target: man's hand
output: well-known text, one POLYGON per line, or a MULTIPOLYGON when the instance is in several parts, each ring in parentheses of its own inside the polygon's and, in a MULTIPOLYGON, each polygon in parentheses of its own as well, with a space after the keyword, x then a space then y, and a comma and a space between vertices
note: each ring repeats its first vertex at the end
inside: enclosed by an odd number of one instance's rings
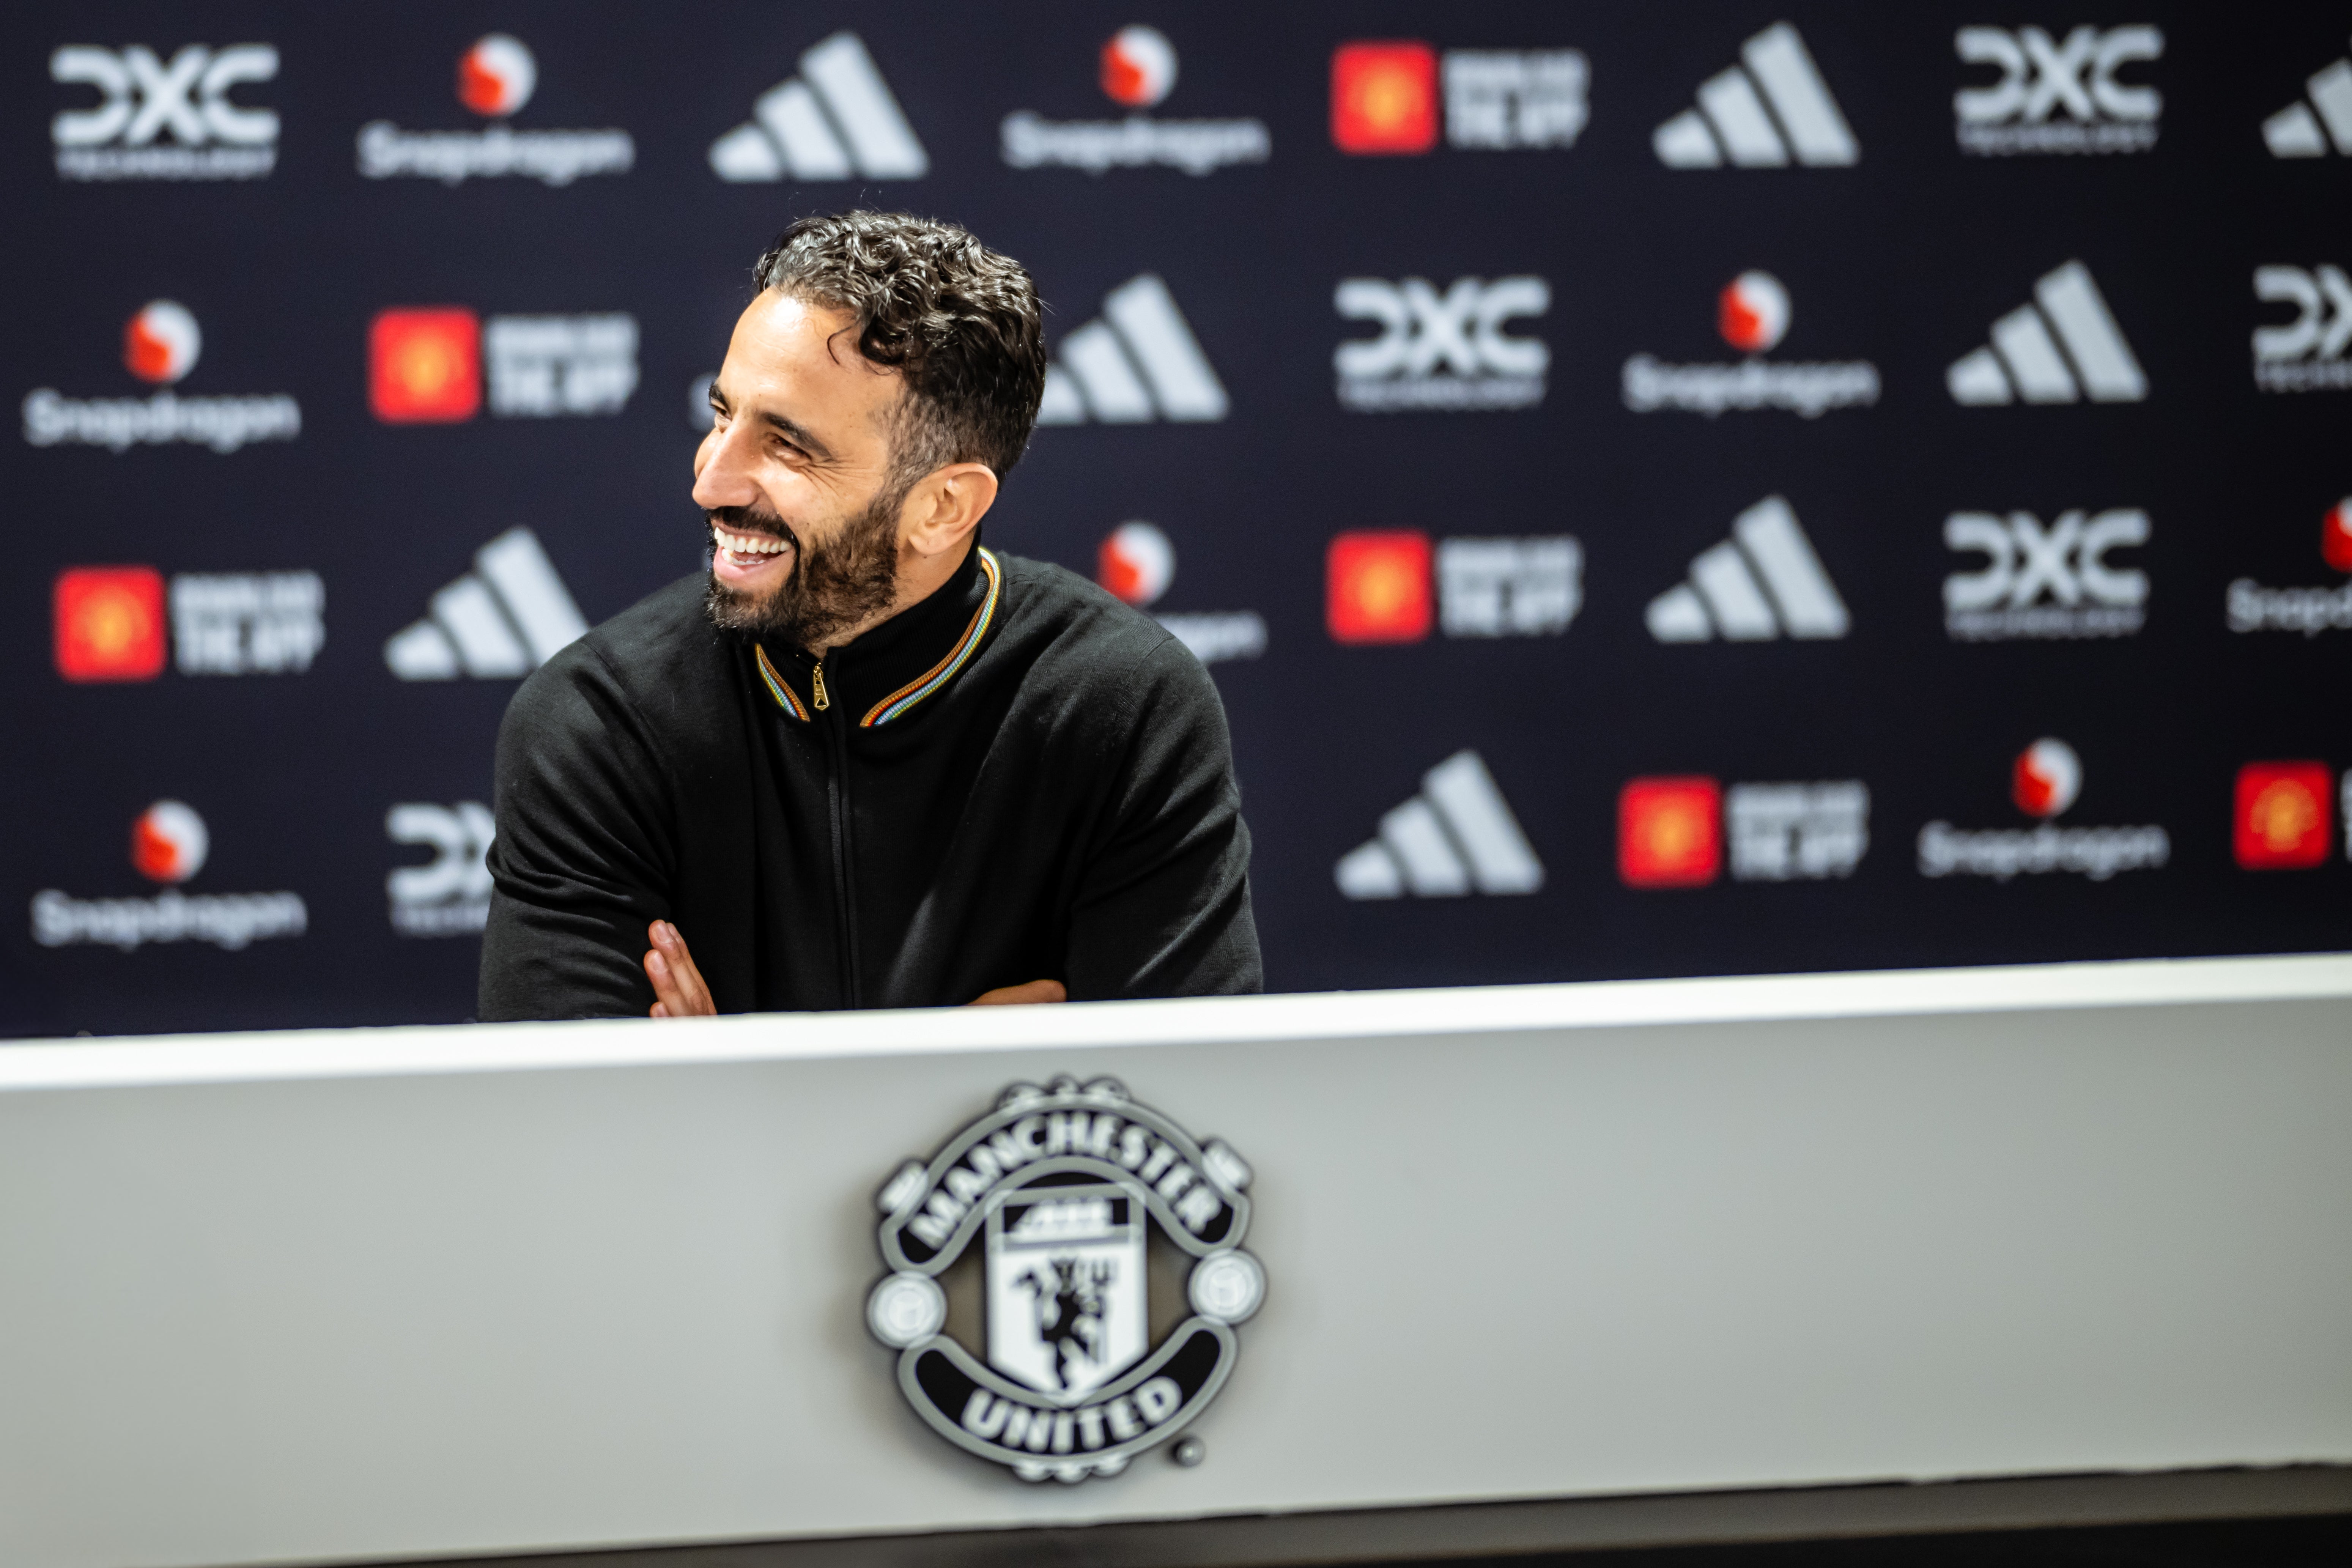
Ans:
POLYGON ((654 1018, 716 1016, 716 1007, 677 927, 665 921, 656 921, 647 928, 652 948, 644 955, 643 965, 654 987, 656 999, 648 1012, 654 1018))
POLYGON ((970 1006, 1061 1003, 1066 1001, 1066 989, 1061 982, 1050 979, 1041 979, 1025 984, 990 990, 974 1000, 970 1006))
MULTIPOLYGON (((648 1015, 654 1018, 716 1016, 716 1007, 680 933, 671 922, 656 920, 647 928, 651 947, 644 956, 643 965, 656 994, 648 1015)), ((1021 984, 993 989, 976 998, 971 1006, 1060 1003, 1066 1000, 1066 990, 1059 980, 1043 979, 1021 984)))

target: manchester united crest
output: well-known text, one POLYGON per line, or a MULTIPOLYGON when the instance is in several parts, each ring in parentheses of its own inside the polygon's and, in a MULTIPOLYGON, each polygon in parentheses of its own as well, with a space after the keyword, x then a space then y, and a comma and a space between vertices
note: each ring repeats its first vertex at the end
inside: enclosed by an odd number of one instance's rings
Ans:
POLYGON ((898 1352, 898 1381, 917 1413, 947 1439, 1032 1481, 1116 1475, 1138 1454, 1174 1437, 1213 1398, 1232 1371, 1238 1347, 1234 1327, 1255 1312, 1265 1292, 1263 1267, 1240 1246, 1248 1222, 1250 1167, 1222 1141, 1201 1145, 1168 1118, 1132 1100, 1114 1079, 1009 1087, 991 1112, 957 1133, 927 1164, 909 1160, 880 1192, 879 1251, 891 1272, 871 1290, 866 1317, 876 1338, 898 1352))

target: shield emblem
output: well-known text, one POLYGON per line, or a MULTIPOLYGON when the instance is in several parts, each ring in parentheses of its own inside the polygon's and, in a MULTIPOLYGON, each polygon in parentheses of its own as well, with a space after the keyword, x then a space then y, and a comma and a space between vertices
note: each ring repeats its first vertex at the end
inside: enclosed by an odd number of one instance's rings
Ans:
POLYGON ((1000 1372, 1037 1390, 1054 1404, 1074 1404, 1141 1359, 1149 1347, 1144 1194, 1126 1184, 1031 1187, 1008 1195, 988 1215, 985 1235, 988 1359, 1000 1372))

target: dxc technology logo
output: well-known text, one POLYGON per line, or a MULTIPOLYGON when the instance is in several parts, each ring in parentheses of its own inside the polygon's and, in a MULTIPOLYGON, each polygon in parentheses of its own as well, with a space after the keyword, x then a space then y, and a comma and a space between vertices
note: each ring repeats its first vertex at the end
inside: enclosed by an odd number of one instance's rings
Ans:
POLYGON ((1741 61, 1707 79, 1697 90, 1698 104, 1659 125, 1652 138, 1658 161, 1671 169, 1716 168, 1727 162, 1736 167, 1846 166, 1859 162, 1860 147, 1795 26, 1782 21, 1750 37, 1741 47, 1741 61))
POLYGON ((1948 575, 1943 587, 1948 637, 1958 641, 2116 637, 2137 634, 2143 626, 2149 584, 2144 572, 2109 565, 2109 552, 2145 545, 2150 537, 2150 520, 2144 510, 2116 508, 2089 517, 2081 510, 2067 510, 2045 529, 2032 512, 1958 512, 1947 517, 1943 541, 1954 552, 1981 553, 1981 568, 1948 575))
POLYGON ((1881 389, 1878 370, 1870 362, 1779 363, 1763 357, 1786 336, 1793 318, 1792 301, 1785 287, 1770 273, 1751 269, 1732 279, 1718 294, 1717 321, 1725 342, 1750 356, 1737 363, 1666 364, 1647 353, 1632 355, 1622 367, 1622 390, 1624 405, 1637 413, 1676 408, 1715 417, 1725 412, 1774 408, 1790 411, 1811 420, 1832 409, 1875 405, 1881 389))
POLYGON ((1229 411, 1228 396, 1162 279, 1146 272, 1118 287, 1106 297, 1103 315, 1067 332, 1048 369, 1037 421, 1038 425, 1122 424, 1222 421, 1229 411))
POLYGON ((1098 174, 1110 169, 1163 165, 1200 177, 1225 166, 1265 162, 1270 154, 1270 134, 1264 121, 1254 118, 1161 120, 1139 111, 1159 105, 1173 89, 1179 75, 1175 47, 1163 33, 1146 26, 1122 27, 1101 49, 1099 82, 1105 96, 1133 111, 1118 121, 1049 121, 1025 109, 1006 116, 1000 130, 1003 162, 1017 170, 1050 166, 1076 168, 1098 174))
POLYGON ((430 847, 434 855, 428 862, 398 866, 386 877, 390 923, 401 937, 429 938, 478 934, 485 928, 493 883, 485 859, 495 835, 494 816, 486 805, 467 800, 449 806, 423 803, 396 804, 386 813, 386 834, 393 844, 430 847))
POLYGON ((784 180, 915 179, 929 174, 928 155, 858 35, 844 30, 826 37, 799 57, 800 74, 762 93, 753 108, 754 120, 722 135, 709 148, 709 162, 720 179, 735 184, 784 180))
POLYGON ((202 335, 194 314, 176 301, 157 300, 142 308, 124 326, 122 363, 132 376, 163 388, 146 398, 71 398, 46 386, 27 395, 23 404, 24 438, 32 446, 83 445, 100 447, 119 454, 137 445, 194 444, 226 456, 253 442, 294 439, 301 431, 300 409, 291 395, 184 396, 170 388, 193 371, 202 353, 202 335))
MULTIPOLYGON (((1165 532, 1148 521, 1131 521, 1118 527, 1102 542, 1097 552, 1097 583, 1118 597, 1139 609, 1150 610, 1167 592, 1176 574, 1175 546, 1165 532)), ((1265 654, 1268 638, 1266 622, 1257 611, 1159 614, 1154 617, 1203 665, 1228 659, 1254 659, 1265 654)))
POLYGON ((2323 265, 2308 269, 2289 266, 2263 266, 2254 272, 2254 291, 2259 300, 2293 306, 2297 313, 2291 322, 2257 327, 2252 335, 2254 381, 2260 391, 2273 393, 2352 390, 2352 360, 2346 357, 2347 345, 2352 345, 2352 280, 2339 266, 2323 265))
POLYGON ((275 110, 239 103, 229 95, 238 86, 274 80, 280 60, 273 45, 247 43, 217 50, 191 43, 165 62, 147 45, 131 45, 119 51, 89 45, 58 47, 48 61, 52 81, 97 89, 101 100, 97 107, 64 110, 51 122, 58 177, 72 181, 215 181, 262 178, 274 170, 280 123, 275 110))
POLYGON ((2117 73, 2127 65, 2157 60, 2164 50, 2163 33, 2154 26, 2134 25, 2103 30, 2088 26, 2074 26, 2061 44, 2042 27, 1964 26, 1956 33, 1957 54, 1963 62, 1996 68, 2000 75, 1991 84, 1965 87, 1955 95, 1956 135, 1961 153, 1977 155, 2134 153, 2154 149, 2162 95, 2152 87, 2121 81, 2117 73))
POLYGON ((1349 412, 1486 411, 1533 408, 1544 398, 1550 350, 1542 340, 1505 332, 1507 323, 1548 313, 1551 298, 1548 282, 1540 277, 1518 276, 1486 280, 1475 277, 1459 278, 1442 295, 1426 279, 1408 278, 1397 282, 1362 278, 1344 279, 1336 287, 1335 306, 1341 318, 1378 324, 1379 336, 1342 342, 1334 353, 1338 401, 1349 412))
POLYGON ((1331 137, 1339 151, 1356 155, 1426 154, 1438 142, 1441 96, 1446 144, 1463 150, 1562 149, 1572 147, 1589 118, 1589 64, 1580 50, 1450 49, 1442 56, 1426 43, 1409 41, 1357 41, 1340 45, 1333 55, 1331 79, 1331 137))
POLYGON ((366 178, 421 177, 455 186, 470 178, 528 177, 551 186, 565 186, 583 176, 627 174, 634 164, 635 144, 625 130, 512 130, 507 121, 530 100, 538 81, 537 61, 526 45, 511 36, 493 33, 478 40, 458 60, 456 94, 465 107, 494 122, 483 130, 408 132, 387 121, 369 121, 357 135, 358 171, 366 178))

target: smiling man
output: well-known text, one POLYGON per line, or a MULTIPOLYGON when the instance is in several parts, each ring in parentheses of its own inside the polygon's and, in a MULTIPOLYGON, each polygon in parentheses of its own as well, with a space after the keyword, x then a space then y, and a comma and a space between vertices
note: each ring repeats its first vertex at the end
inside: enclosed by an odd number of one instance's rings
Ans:
POLYGON ((698 1014, 1250 992, 1262 983, 1247 884, 1248 847, 1220 700, 1199 663, 1159 625, 1067 571, 984 548, 980 528, 1033 429, 1046 374, 1039 303, 1026 271, 958 226, 912 216, 860 212, 800 220, 763 257, 711 395, 713 422, 697 454, 693 496, 710 529, 711 568, 664 589, 576 641, 523 683, 503 721, 497 755, 493 901, 483 950, 479 1015, 486 1019, 698 1014))

